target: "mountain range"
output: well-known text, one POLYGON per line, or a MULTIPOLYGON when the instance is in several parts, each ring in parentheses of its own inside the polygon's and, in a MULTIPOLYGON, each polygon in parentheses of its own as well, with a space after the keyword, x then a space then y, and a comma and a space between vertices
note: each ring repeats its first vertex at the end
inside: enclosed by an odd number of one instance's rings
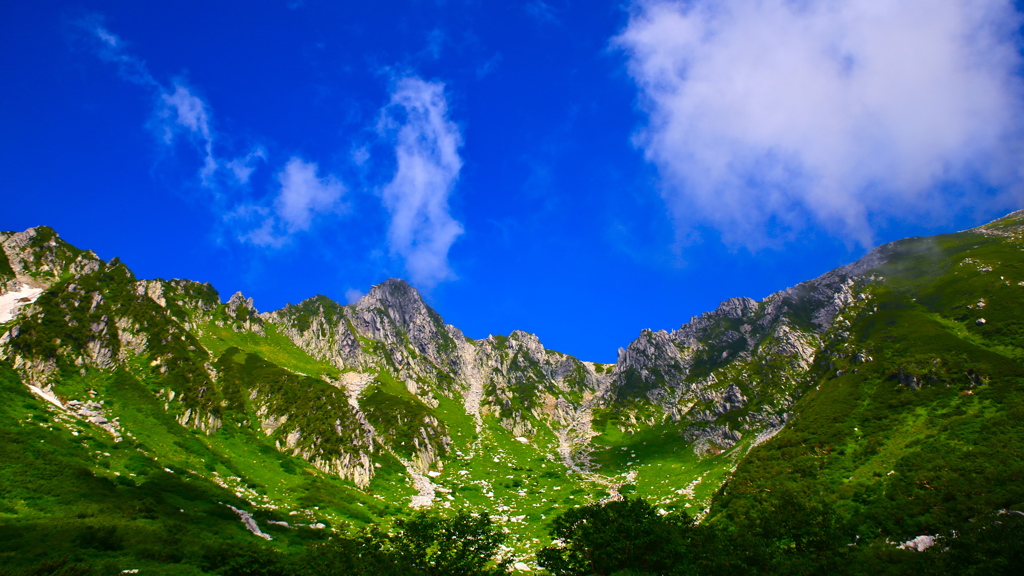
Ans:
POLYGON ((124 570, 144 566, 149 573, 187 564, 189 542, 202 540, 288 548, 364 525, 387 524, 418 509, 487 512, 509 536, 508 549, 522 570, 532 570, 551 518, 575 506, 640 495, 664 514, 682 511, 708 524, 757 513, 758 506, 778 493, 828 505, 848 519, 860 540, 913 549, 986 514, 1024 512, 1024 212, 1016 212, 979 228, 930 238, 911 238, 880 246, 858 261, 758 301, 733 297, 671 332, 645 330, 618 352, 616 364, 593 363, 545 348, 536 335, 520 331, 474 340, 449 324, 404 280, 388 279, 348 306, 321 295, 265 313, 240 292, 224 300, 212 285, 190 280, 137 279, 126 263, 71 246, 47 226, 0 234, 0 546, 0 558, 15 566, 43 562, 57 550, 90 550, 124 570), (145 548, 151 541, 179 542, 156 554, 145 548))

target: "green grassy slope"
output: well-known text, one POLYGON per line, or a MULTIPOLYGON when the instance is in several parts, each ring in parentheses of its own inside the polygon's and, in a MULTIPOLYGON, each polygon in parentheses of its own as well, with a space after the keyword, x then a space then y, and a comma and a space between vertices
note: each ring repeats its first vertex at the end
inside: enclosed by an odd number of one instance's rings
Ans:
POLYGON ((902 541, 924 534, 938 534, 1000 509, 1024 509, 1024 370, 1021 335, 1024 328, 1024 275, 1018 238, 967 233, 903 241, 893 247, 888 262, 873 271, 879 277, 863 286, 870 302, 863 312, 849 318, 849 323, 816 362, 819 385, 791 408, 797 417, 773 440, 749 452, 716 502, 715 515, 723 519, 747 516, 774 493, 790 492, 811 500, 829 502, 854 525, 857 534, 866 539, 902 541))

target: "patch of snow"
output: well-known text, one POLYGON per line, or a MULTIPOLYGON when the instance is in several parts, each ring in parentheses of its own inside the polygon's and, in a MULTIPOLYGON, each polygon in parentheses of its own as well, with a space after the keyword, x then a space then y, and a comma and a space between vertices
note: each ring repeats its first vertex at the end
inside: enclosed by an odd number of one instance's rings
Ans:
POLYGON ((24 284, 20 290, 13 291, 0 295, 0 323, 5 323, 16 318, 18 309, 22 306, 34 302, 44 290, 39 288, 33 288, 24 284))

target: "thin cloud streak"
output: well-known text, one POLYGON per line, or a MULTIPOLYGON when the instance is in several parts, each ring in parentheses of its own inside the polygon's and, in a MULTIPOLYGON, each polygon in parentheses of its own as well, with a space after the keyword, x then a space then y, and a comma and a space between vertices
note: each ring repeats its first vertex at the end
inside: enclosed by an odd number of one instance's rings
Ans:
POLYGON ((628 55, 628 70, 638 86, 648 123, 635 140, 662 175, 663 194, 683 234, 705 223, 716 227, 728 243, 757 249, 809 225, 820 226, 865 246, 872 243, 871 219, 896 217, 909 212, 942 216, 945 210, 958 210, 951 193, 941 191, 951 185, 1015 188, 1020 186, 1022 95, 1015 36, 1020 17, 1009 0, 913 0, 905 1, 861 0, 791 2, 786 0, 695 0, 691 2, 652 0, 635 3, 628 25, 611 43, 628 55))
POLYGON ((425 81, 416 77, 405 77, 396 81, 390 104, 384 111, 380 128, 383 134, 393 135, 397 166, 393 179, 383 188, 382 199, 392 218, 387 235, 391 253, 401 257, 413 283, 429 288, 455 276, 448 263, 448 250, 463 230, 463 226, 449 214, 448 199, 457 181, 463 163, 458 151, 462 144, 460 130, 449 119, 443 83, 425 81))
POLYGON ((212 116, 209 105, 181 80, 176 80, 168 87, 155 78, 144 61, 128 53, 124 41, 98 22, 98 17, 82 21, 82 25, 97 42, 97 53, 102 60, 116 65, 120 76, 127 81, 148 89, 153 93, 156 103, 149 126, 162 143, 170 147, 174 146, 180 134, 184 134, 203 158, 203 164, 198 173, 201 185, 207 188, 217 188, 216 176, 223 169, 228 169, 244 185, 252 170, 245 171, 244 167, 251 167, 254 156, 262 153, 258 147, 240 159, 225 160, 215 155, 215 141, 217 137, 212 124, 212 116))
POLYGON ((207 105, 205 101, 194 95, 188 87, 175 82, 173 86, 173 92, 160 94, 161 104, 157 111, 156 116, 159 120, 158 124, 163 133, 162 140, 169 146, 173 146, 178 133, 184 131, 195 141, 195 145, 204 156, 203 166, 199 173, 203 186, 212 186, 214 176, 220 166, 218 159, 213 154, 213 137, 207 105))
POLYGON ((213 203, 213 210, 221 213, 222 219, 234 227, 240 240, 264 247, 281 247, 289 242, 293 234, 308 231, 316 215, 341 213, 344 207, 341 199, 347 188, 333 175, 320 176, 318 165, 293 156, 276 176, 280 187, 273 199, 262 203, 240 201, 258 164, 268 160, 268 152, 261 146, 256 146, 243 155, 234 158, 217 156, 216 144, 220 137, 214 129, 210 105, 182 81, 176 80, 168 87, 155 79, 144 62, 125 51, 125 42, 93 19, 82 24, 97 41, 99 58, 117 65, 121 78, 151 90, 157 103, 149 125, 162 144, 172 148, 181 137, 187 138, 203 158, 198 174, 201 185, 215 194, 219 201, 213 203))

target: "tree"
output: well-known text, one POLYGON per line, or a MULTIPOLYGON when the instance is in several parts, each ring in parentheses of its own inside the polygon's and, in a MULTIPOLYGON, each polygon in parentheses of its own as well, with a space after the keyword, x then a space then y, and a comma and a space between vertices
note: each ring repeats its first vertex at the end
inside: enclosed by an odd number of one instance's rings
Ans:
POLYGON ((569 510, 554 519, 550 532, 557 544, 538 551, 538 563, 556 576, 603 576, 615 574, 647 575, 684 574, 691 561, 687 553, 688 542, 694 531, 694 522, 686 513, 660 516, 656 509, 640 497, 634 499, 597 503, 569 510))
POLYGON ((507 573, 510 559, 500 557, 500 548, 507 538, 486 514, 474 515, 463 512, 447 517, 433 513, 421 512, 411 518, 398 520, 395 524, 396 532, 388 533, 375 526, 354 537, 339 537, 319 545, 302 556, 297 563, 296 573, 305 576, 418 576, 495 576, 507 573))
POLYGON ((388 539, 388 548, 398 561, 407 566, 421 570, 423 574, 434 576, 488 576, 506 573, 511 560, 499 557, 500 548, 507 538, 505 534, 497 528, 487 514, 474 515, 463 511, 450 518, 422 512, 411 518, 397 521, 398 533, 388 539))

